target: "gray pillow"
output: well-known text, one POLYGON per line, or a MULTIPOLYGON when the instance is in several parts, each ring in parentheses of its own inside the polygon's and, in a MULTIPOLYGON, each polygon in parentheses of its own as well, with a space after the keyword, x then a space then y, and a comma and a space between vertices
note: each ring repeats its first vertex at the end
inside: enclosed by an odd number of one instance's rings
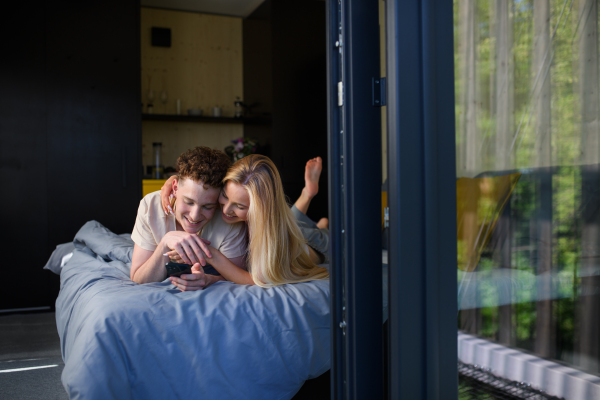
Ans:
POLYGON ((62 267, 62 258, 71 253, 75 250, 74 244, 70 241, 69 243, 59 244, 53 252, 50 257, 47 263, 43 268, 51 271, 58 275, 60 275, 62 267))

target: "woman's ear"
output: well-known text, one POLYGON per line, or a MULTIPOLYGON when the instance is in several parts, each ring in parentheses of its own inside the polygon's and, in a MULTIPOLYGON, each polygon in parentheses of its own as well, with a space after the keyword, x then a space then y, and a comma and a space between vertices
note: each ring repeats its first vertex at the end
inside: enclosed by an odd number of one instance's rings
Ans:
POLYGON ((175 178, 172 183, 172 191, 174 196, 176 197, 179 184, 178 180, 179 179, 175 178))

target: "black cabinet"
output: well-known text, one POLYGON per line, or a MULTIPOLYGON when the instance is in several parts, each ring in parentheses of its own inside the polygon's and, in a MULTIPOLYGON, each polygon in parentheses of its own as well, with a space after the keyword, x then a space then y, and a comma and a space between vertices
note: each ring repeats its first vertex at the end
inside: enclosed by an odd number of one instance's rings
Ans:
POLYGON ((37 1, 12 5, 5 14, 10 22, 2 26, 3 38, 0 48, 3 66, 0 96, 0 177, 5 189, 0 208, 7 263, 4 267, 7 286, 0 293, 0 310, 34 307, 53 306, 58 289, 58 278, 41 269, 57 244, 71 241, 79 228, 88 220, 96 219, 117 233, 132 231, 141 193, 141 125, 139 109, 140 79, 139 1, 110 1, 96 3, 65 1, 37 1))

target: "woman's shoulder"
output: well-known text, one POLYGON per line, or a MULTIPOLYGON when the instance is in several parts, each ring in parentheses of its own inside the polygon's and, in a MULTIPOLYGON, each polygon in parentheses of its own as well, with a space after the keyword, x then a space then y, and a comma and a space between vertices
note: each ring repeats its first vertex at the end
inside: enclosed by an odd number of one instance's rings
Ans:
POLYGON ((233 233, 245 232, 246 223, 240 222, 232 224, 225 222, 220 215, 214 215, 212 219, 207 223, 203 230, 203 234, 204 233, 215 235, 215 234, 224 236, 228 236, 233 233))
POLYGON ((235 257, 245 254, 247 245, 246 230, 246 224, 242 222, 234 224, 229 224, 222 220, 221 215, 215 215, 203 229, 201 236, 210 241, 212 246, 218 249, 228 258, 235 257))

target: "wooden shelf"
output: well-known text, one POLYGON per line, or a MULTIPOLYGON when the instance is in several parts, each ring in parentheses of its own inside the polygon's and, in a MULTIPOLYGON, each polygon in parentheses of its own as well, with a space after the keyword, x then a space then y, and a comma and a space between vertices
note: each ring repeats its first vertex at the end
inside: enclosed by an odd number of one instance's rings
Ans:
POLYGON ((162 114, 142 114, 142 121, 183 122, 212 123, 223 123, 236 124, 240 123, 247 124, 262 124, 266 125, 271 124, 271 119, 262 117, 244 117, 240 118, 224 117, 197 116, 162 114))

